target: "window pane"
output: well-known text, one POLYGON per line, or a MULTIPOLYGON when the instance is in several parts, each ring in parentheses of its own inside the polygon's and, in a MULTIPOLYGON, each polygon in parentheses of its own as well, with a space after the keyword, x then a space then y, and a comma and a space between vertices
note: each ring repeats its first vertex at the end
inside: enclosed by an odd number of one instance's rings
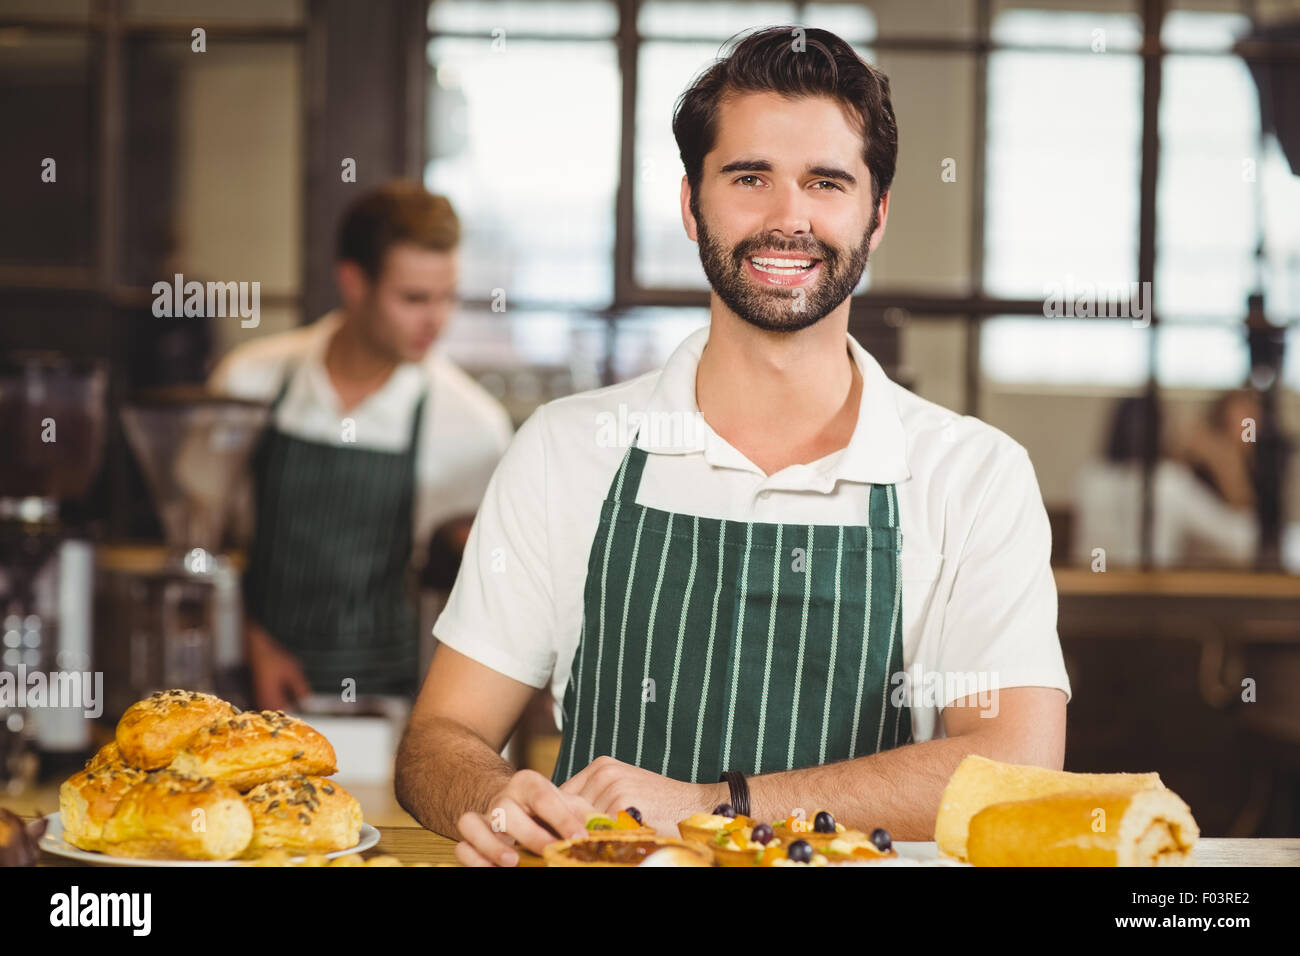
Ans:
POLYGON ((646 308, 628 311, 617 320, 613 368, 614 381, 625 381, 649 371, 661 368, 684 339, 699 328, 710 325, 710 314, 708 308, 646 308))
POLYGON ((606 322, 584 315, 519 309, 504 314, 469 308, 459 311, 435 347, 506 404, 516 424, 522 422, 539 404, 571 393, 599 387, 606 346, 606 322))
POLYGON ((648 287, 707 289, 708 285, 699 260, 696 245, 685 234, 680 211, 680 183, 684 172, 671 126, 675 101, 694 79, 717 55, 716 43, 663 42, 646 41, 640 49, 637 115, 635 201, 635 277, 637 284, 648 287))
MULTIPOLYGON (((128 44, 124 230, 120 282, 148 286, 177 272, 199 281, 259 281, 262 297, 297 294, 301 280, 301 52, 296 41, 224 42, 195 57, 186 45, 167 40, 138 40, 128 44)), ((238 337, 250 335, 235 322, 220 325, 224 347, 226 330, 238 337)))
POLYGON ((82 36, 54 36, 7 30, 0 46, 0 116, 4 116, 4 144, 0 151, 0 222, 10 226, 0 230, 0 262, 13 265, 89 266, 95 244, 94 196, 98 154, 93 111, 99 99, 89 44, 82 36), (54 177, 52 182, 42 180, 47 174, 54 177))
POLYGON ((1161 28, 1161 44, 1171 50, 1229 52, 1236 41, 1250 31, 1250 19, 1239 12, 1225 13, 1179 10, 1170 10, 1166 15, 1161 28))
POLYGON ((1254 259, 1257 232, 1256 183, 1258 176, 1259 113, 1256 89, 1244 62, 1234 57, 1171 55, 1164 59, 1159 123, 1161 143, 1157 200, 1156 310, 1165 318, 1198 317, 1237 322, 1245 314, 1248 296, 1256 287, 1254 259))
POLYGON ((791 3, 769 2, 694 2, 690 0, 648 0, 641 5, 638 17, 638 29, 643 36, 659 37, 707 38, 725 40, 737 33, 757 27, 795 22, 795 5, 791 3))
POLYGON ((443 38, 432 41, 429 54, 437 72, 431 90, 432 160, 425 169, 425 186, 450 198, 463 222, 462 291, 468 297, 491 298, 495 289, 504 290, 508 302, 558 302, 605 305, 613 295, 614 203, 618 166, 620 83, 613 43, 510 40, 507 53, 485 54, 481 40, 443 38))
POLYGON ((1137 386, 1147 382, 1150 341, 1149 329, 1135 328, 1127 321, 1049 319, 1017 317, 987 319, 981 326, 980 363, 983 375, 989 380, 1006 383, 1081 384, 1137 386))
MULTIPOLYGON (((807 26, 828 30, 851 44, 864 44, 870 42, 877 34, 877 19, 875 11, 864 4, 824 3, 810 3, 805 5, 801 22, 807 26)), ((892 17, 899 5, 895 3, 873 4, 872 7, 887 7, 892 17)))
POLYGON ((870 3, 809 3, 803 20, 810 25, 823 27, 837 33, 850 42, 870 42, 877 38, 906 37, 941 37, 948 38, 973 37, 975 33, 975 14, 977 5, 966 0, 927 0, 923 4, 912 0, 870 0, 870 3))
POLYGON ((539 2, 535 0, 434 0, 429 9, 428 26, 431 31, 479 33, 492 38, 494 30, 501 29, 508 45, 511 34, 602 36, 612 36, 618 29, 618 16, 615 4, 606 0, 568 0, 564 2, 539 2))
POLYGON ((1042 45, 1075 47, 1099 54, 1120 51, 1136 51, 1141 47, 1142 23, 1133 3, 1128 0, 1090 0, 1086 5, 1073 0, 995 0, 992 13, 991 34, 996 43, 1020 46, 1037 46, 1042 45), (1077 10, 1085 5, 1096 9, 1090 10, 1077 10))
MULTIPOLYGON (((1006 51, 991 54, 989 62, 985 243, 985 284, 991 294, 1018 297, 1041 297, 1050 283, 1091 283, 1099 287, 1127 288, 1136 280, 1139 200, 1141 104, 1141 62, 1137 57, 1093 54, 1058 54, 1006 51)), ((1026 25, 1041 21, 1041 33, 1074 15, 1025 11, 1004 16, 1026 25)))
POLYGON ((1243 329, 1211 326, 1177 326, 1171 322, 1160 325, 1157 333, 1156 380, 1161 387, 1236 388, 1245 384, 1250 372, 1249 353, 1243 329))
POLYGON ((864 286, 873 289, 920 289, 932 293, 968 294, 971 289, 971 216, 973 191, 980 187, 972 179, 974 140, 973 99, 976 71, 975 56, 963 53, 929 54, 882 50, 873 62, 889 76, 893 105, 899 129, 899 152, 886 232, 883 241, 871 257, 864 286))

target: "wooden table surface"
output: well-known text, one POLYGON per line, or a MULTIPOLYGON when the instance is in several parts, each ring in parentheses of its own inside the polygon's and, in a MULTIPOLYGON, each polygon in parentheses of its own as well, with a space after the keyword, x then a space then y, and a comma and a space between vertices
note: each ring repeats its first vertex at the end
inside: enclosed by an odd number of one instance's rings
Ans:
POLYGON ((1300 575, 1282 573, 1200 569, 1147 571, 1127 569, 1113 569, 1098 573, 1082 567, 1054 567, 1053 571, 1059 594, 1063 596, 1088 595, 1136 595, 1150 597, 1207 597, 1250 600, 1265 598, 1300 600, 1300 575))
MULTIPOLYGON (((1196 861, 1199 866, 1300 866, 1300 839, 1246 839, 1202 838, 1196 846, 1196 861)), ((381 836, 378 845, 362 854, 366 858, 389 853, 407 864, 419 862, 441 865, 458 865, 454 855, 455 842, 421 827, 395 826, 379 828, 381 836)), ((79 862, 43 852, 40 866, 82 866, 79 862)), ((538 866, 541 860, 525 852, 521 854, 521 866, 538 866)), ((934 844, 915 844, 918 848, 930 847, 934 844)))

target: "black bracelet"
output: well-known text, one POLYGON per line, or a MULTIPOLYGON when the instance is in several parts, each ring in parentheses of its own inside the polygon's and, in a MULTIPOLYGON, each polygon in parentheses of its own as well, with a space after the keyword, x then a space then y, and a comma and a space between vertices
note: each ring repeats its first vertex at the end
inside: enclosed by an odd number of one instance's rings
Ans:
POLYGON ((737 815, 750 816, 750 797, 748 785, 745 776, 740 771, 729 771, 722 774, 719 782, 727 782, 729 786, 731 806, 737 815))

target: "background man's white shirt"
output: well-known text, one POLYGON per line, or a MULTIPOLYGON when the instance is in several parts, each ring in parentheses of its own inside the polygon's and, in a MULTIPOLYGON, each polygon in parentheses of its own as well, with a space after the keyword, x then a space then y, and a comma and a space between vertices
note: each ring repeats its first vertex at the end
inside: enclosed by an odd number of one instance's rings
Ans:
POLYGON ((695 400, 695 375, 710 330, 705 326, 684 339, 663 368, 623 383, 547 402, 522 425, 493 476, 469 538, 459 575, 433 633, 440 641, 484 665, 532 687, 551 686, 556 723, 580 635, 587 565, 602 503, 632 435, 619 424, 684 419, 696 427, 644 429, 636 443, 650 451, 636 501, 643 506, 736 521, 832 524, 866 524, 870 483, 896 483, 902 543, 903 652, 916 742, 942 736, 941 710, 953 700, 991 687, 1050 686, 1071 694, 1056 629, 1057 595, 1050 564, 1050 527, 1032 466, 1023 447, 993 426, 926 401, 893 382, 850 335, 847 345, 864 378, 859 418, 849 446, 813 463, 794 465, 768 476, 702 422, 695 400), (979 687, 946 676, 969 675, 979 687))
POLYGON ((342 317, 334 311, 306 327, 254 340, 231 351, 212 374, 209 385, 216 393, 259 401, 272 401, 288 373, 294 375, 274 417, 277 428, 296 437, 337 446, 403 452, 411 435, 412 419, 421 389, 428 387, 417 454, 413 541, 415 564, 423 564, 430 536, 446 520, 476 512, 491 477, 514 433, 506 409, 470 376, 432 349, 420 363, 402 363, 379 389, 346 414, 340 410, 323 361, 326 348, 342 317))

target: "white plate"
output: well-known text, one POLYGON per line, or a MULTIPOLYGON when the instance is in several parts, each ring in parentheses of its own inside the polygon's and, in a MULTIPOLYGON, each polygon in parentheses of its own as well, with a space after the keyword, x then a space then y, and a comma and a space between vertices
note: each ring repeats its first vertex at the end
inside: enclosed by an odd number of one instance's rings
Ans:
MULTIPOLYGON (((111 856, 103 853, 83 850, 71 845, 63 839, 63 830, 60 813, 54 812, 45 816, 48 823, 45 835, 39 839, 40 848, 52 854, 92 864, 121 866, 186 867, 227 867, 236 866, 249 862, 245 860, 234 860, 220 861, 145 859, 111 856)), ((362 822, 358 843, 350 848, 323 854, 327 857, 333 858, 369 849, 379 842, 380 835, 377 828, 362 822)), ((291 859, 300 862, 305 857, 299 856, 291 859)))

